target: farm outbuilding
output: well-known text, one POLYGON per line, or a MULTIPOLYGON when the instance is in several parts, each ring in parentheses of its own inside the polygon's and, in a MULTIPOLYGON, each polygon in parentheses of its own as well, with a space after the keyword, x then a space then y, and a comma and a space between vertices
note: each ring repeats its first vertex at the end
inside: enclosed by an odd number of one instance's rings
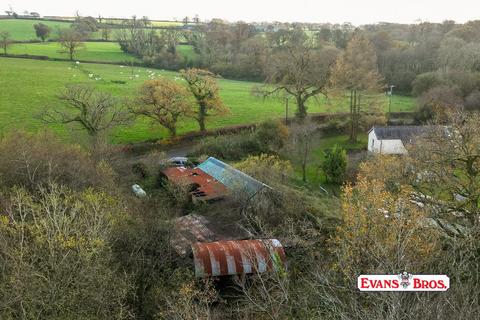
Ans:
POLYGON ((205 215, 194 213, 176 218, 174 222, 174 231, 170 241, 171 245, 181 258, 182 263, 187 263, 195 268, 195 276, 200 277, 213 277, 268 272, 285 267, 286 259, 284 248, 278 239, 252 239, 253 235, 242 225, 244 217, 232 215, 231 204, 250 200, 265 188, 270 189, 267 185, 217 159, 211 157, 194 168, 174 162, 168 167, 162 170, 163 177, 174 183, 186 185, 194 202, 201 201, 209 204, 208 211, 205 215), (216 201, 229 197, 224 202, 216 201))
POLYGON ((185 184, 189 186, 193 201, 201 201, 206 202, 219 200, 224 198, 228 193, 227 188, 221 183, 213 177, 198 168, 190 168, 181 166, 167 167, 162 172, 167 178, 170 181, 177 184, 185 184))
POLYGON ((248 198, 252 197, 265 187, 269 188, 267 185, 238 170, 227 164, 213 157, 209 157, 206 161, 200 164, 197 168, 213 177, 225 186, 229 190, 239 196, 248 198))
POLYGON ((286 256, 284 248, 278 239, 252 239, 253 235, 234 221, 214 220, 198 214, 190 214, 174 219, 174 230, 170 243, 183 261, 194 268, 196 277, 216 277, 243 274, 260 273, 277 270, 286 266, 286 256))
POLYGON ((380 154, 406 154, 407 152, 406 146, 412 143, 420 136, 430 131, 433 127, 429 126, 389 126, 387 127, 373 127, 368 133, 368 151, 380 154))
POLYGON ((163 175, 170 181, 180 184, 182 183, 190 186, 193 201, 198 201, 209 202, 223 199, 227 196, 234 196, 239 199, 249 199, 256 195, 262 189, 270 187, 248 175, 217 159, 213 157, 209 157, 206 161, 193 168, 182 166, 172 166, 162 170, 163 175))
POLYGON ((176 252, 181 256, 188 256, 191 252, 191 246, 198 242, 212 242, 224 240, 238 240, 249 239, 253 237, 253 235, 245 229, 241 227, 237 221, 219 219, 217 218, 208 218, 199 214, 194 213, 176 218, 174 222, 174 232, 170 241, 176 252))
POLYGON ((254 240, 224 241, 205 243, 198 242, 192 245, 194 260, 196 277, 217 276, 224 276, 240 274, 261 273, 284 268, 286 263, 286 257, 282 244, 276 239, 258 239, 254 240))

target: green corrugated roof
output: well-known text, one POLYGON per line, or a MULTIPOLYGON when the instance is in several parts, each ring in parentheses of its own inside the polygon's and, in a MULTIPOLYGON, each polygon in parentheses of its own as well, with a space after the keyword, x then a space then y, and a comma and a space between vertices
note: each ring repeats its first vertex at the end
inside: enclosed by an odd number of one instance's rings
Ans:
POLYGON ((251 197, 253 196, 264 187, 268 187, 267 185, 251 177, 227 164, 213 157, 209 157, 206 161, 198 165, 198 168, 214 178, 224 185, 230 190, 235 192, 235 195, 251 197))

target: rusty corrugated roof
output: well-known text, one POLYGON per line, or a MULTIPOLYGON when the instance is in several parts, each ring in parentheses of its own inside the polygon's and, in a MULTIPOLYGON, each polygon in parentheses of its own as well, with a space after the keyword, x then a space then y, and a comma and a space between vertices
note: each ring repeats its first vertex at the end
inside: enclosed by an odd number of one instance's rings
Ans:
POLYGON ((228 193, 228 191, 224 185, 214 178, 198 168, 176 167, 169 167, 162 171, 170 181, 177 183, 183 183, 199 185, 196 189, 191 192, 194 199, 205 201, 219 199, 225 197, 228 193))
POLYGON ((258 240, 223 241, 204 243, 198 242, 192 245, 195 267, 195 277, 219 276, 254 273, 260 273, 285 266, 286 260, 285 253, 283 247, 279 241, 275 239, 262 239, 258 240))

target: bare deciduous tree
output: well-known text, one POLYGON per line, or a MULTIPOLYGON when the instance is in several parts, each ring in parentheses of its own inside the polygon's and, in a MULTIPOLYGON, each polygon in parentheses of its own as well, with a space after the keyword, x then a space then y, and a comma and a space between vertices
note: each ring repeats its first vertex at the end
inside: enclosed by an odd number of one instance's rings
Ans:
POLYGON ((64 29, 60 31, 59 43, 64 50, 63 53, 67 53, 69 56, 69 60, 73 60, 74 56, 80 48, 84 47, 84 36, 79 32, 73 29, 64 29))
POLYGON ((101 29, 102 39, 106 41, 108 41, 110 38, 112 32, 112 28, 110 24, 107 22, 108 23, 104 23, 101 29))
POLYGON ((307 167, 311 159, 311 152, 314 146, 315 139, 317 138, 317 127, 313 123, 308 122, 292 127, 290 131, 290 142, 287 148, 289 151, 289 156, 293 162, 295 162, 300 165, 302 172, 302 181, 305 182, 307 181, 307 167))
POLYGON ((480 116, 476 113, 465 113, 457 110, 449 113, 449 125, 435 127, 418 141, 409 148, 409 160, 417 175, 417 183, 415 183, 415 190, 419 196, 416 200, 432 206, 436 209, 432 211, 433 216, 449 235, 452 231, 451 226, 442 224, 443 220, 468 226, 468 230, 476 229, 480 224, 480 116), (463 219, 467 221, 467 224, 463 223, 463 219))
POLYGON ((101 133, 116 126, 127 124, 130 119, 129 113, 121 103, 109 93, 97 92, 93 87, 84 85, 71 85, 59 96, 59 100, 64 103, 64 107, 52 107, 47 109, 38 117, 46 123, 55 123, 63 124, 76 123, 92 137, 95 138, 101 133))
POLYGON ((0 42, 3 49, 5 55, 7 55, 7 49, 8 47, 11 43, 12 42, 10 38, 10 33, 7 31, 0 31, 0 42))
POLYGON ((306 102, 311 98, 321 94, 326 95, 328 81, 330 74, 331 67, 335 61, 337 50, 333 48, 326 48, 322 49, 313 47, 306 41, 299 41, 277 48, 273 53, 266 66, 266 87, 263 91, 267 96, 279 91, 283 91, 289 94, 295 99, 297 106, 296 116, 300 119, 304 119, 307 114, 307 107, 306 102), (274 84, 274 89, 269 89, 268 86, 274 84))

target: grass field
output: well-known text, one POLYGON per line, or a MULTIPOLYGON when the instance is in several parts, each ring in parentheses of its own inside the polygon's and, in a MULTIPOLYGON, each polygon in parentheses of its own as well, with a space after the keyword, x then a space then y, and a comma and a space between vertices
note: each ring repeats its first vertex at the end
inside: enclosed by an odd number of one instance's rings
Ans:
MULTIPOLYGON (((9 19, 0 19, 0 31, 9 31, 11 40, 17 41, 40 40, 36 36, 35 31, 33 26, 38 23, 42 23, 48 25, 51 29, 51 34, 49 35, 49 39, 58 39, 58 30, 64 28, 69 28, 72 22, 65 22, 42 20, 37 20, 9 19)), ((95 32, 89 37, 92 39, 100 39, 101 37, 99 32, 95 32)))
MULTIPOLYGON (((137 60, 133 56, 122 51, 118 43, 108 42, 86 42, 83 48, 80 49, 74 58, 80 60, 89 61, 112 62, 130 62, 132 59, 137 60)), ((8 52, 10 54, 27 54, 32 55, 47 56, 51 58, 59 58, 68 59, 69 57, 67 53, 63 53, 60 44, 56 42, 48 42, 44 43, 18 43, 10 46, 8 52)))
MULTIPOLYGON (((127 96, 133 96, 143 81, 159 77, 169 77, 181 82, 178 73, 145 68, 98 64, 76 64, 68 62, 42 61, 26 59, 0 58, 0 133, 10 129, 19 128, 33 131, 42 128, 42 124, 34 117, 44 106, 58 104, 57 96, 67 83, 86 83, 94 85, 99 90, 110 92, 118 97, 127 96), (118 84, 111 81, 125 81, 125 84, 118 84)), ((207 121, 207 128, 217 128, 231 125, 256 122, 271 118, 283 117, 284 113, 284 107, 283 100, 272 98, 265 99, 253 96, 250 91, 257 83, 219 79, 221 90, 221 95, 225 103, 231 110, 229 114, 219 116, 209 117, 207 121)), ((167 133, 164 129, 157 127, 152 127, 147 120, 138 120, 132 126, 120 128, 111 133, 110 141, 114 143, 120 143, 140 141, 165 137, 167 133)), ((310 112, 331 112, 346 111, 348 103, 346 98, 325 99, 320 97, 317 101, 313 100, 308 104, 310 112)), ((394 96, 392 104, 392 111, 401 111, 410 110, 413 105, 412 99, 407 97, 394 96)), ((197 123, 190 119, 182 119, 178 127, 179 134, 198 129, 197 123)), ((59 126, 54 126, 53 129, 68 138, 66 130, 59 126)), ((383 106, 386 110, 389 104, 384 96, 383 106)))
MULTIPOLYGON (((58 39, 58 30, 64 28, 69 28, 72 22, 68 21, 63 22, 57 21, 52 21, 40 19, 0 19, 0 31, 8 31, 12 40, 19 41, 40 40, 36 36, 35 31, 33 26, 38 23, 42 23, 47 25, 52 29, 49 39, 58 39)), ((158 27, 175 27, 182 26, 183 22, 167 21, 152 21, 152 25, 158 27)), ((93 40, 101 39, 101 33, 97 31, 90 35, 90 39, 93 40)), ((121 20, 112 20, 116 23, 120 24, 121 20)), ((116 33, 114 29, 112 33, 116 33)))
MULTIPOLYGON (((118 43, 114 42, 85 42, 84 47, 80 49, 74 58, 79 60, 90 61, 125 63, 130 62, 133 58, 136 62, 138 59, 129 54, 122 51, 118 43)), ((50 58, 59 58, 68 59, 69 57, 67 53, 62 52, 63 50, 58 42, 46 42, 44 43, 19 43, 13 44, 9 47, 8 52, 10 54, 25 54, 42 56, 46 56, 50 58)), ((196 59, 196 54, 191 45, 179 45, 177 48, 179 54, 185 56, 190 59, 196 59)))
POLYGON ((178 45, 177 48, 177 52, 181 55, 188 58, 189 59, 194 60, 197 58, 197 54, 194 50, 193 46, 191 45, 178 45))

